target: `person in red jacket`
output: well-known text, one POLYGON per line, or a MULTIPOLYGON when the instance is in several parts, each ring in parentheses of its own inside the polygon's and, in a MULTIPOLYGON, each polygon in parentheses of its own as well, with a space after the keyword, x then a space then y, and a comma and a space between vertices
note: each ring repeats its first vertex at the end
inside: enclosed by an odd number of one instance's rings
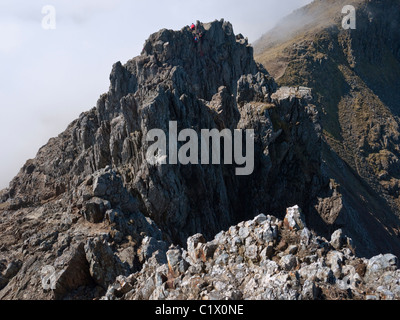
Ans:
POLYGON ((193 23, 190 27, 190 28, 193 32, 196 28, 194 24, 193 23))

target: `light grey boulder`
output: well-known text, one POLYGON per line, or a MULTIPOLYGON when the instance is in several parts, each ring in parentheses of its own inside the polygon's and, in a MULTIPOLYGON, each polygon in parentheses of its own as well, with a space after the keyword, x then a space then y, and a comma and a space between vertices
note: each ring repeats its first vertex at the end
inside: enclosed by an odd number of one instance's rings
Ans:
POLYGON ((286 271, 290 271, 294 269, 298 264, 297 257, 291 254, 289 254, 284 256, 283 256, 280 261, 279 264, 282 269, 286 271))
POLYGON ((287 227, 292 230, 301 230, 305 228, 306 227, 305 218, 299 206, 293 206, 295 207, 288 208, 286 212, 287 212, 285 218, 284 217, 284 222, 287 227))
POLYGON ((369 260, 367 264, 367 268, 365 276, 366 279, 371 282, 378 279, 387 271, 393 271, 397 269, 398 265, 398 258, 391 254, 382 255, 382 254, 369 259, 369 260))
POLYGON ((330 243, 334 249, 339 250, 346 244, 346 238, 344 234, 342 229, 339 229, 332 234, 330 243))

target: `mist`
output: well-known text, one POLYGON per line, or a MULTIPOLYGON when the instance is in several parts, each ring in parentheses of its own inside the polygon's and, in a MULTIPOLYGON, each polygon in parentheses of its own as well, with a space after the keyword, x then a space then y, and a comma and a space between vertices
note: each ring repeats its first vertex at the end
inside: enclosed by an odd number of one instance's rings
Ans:
POLYGON ((277 24, 260 37, 254 44, 255 48, 255 53, 259 54, 267 48, 294 38, 296 35, 308 32, 313 31, 335 25, 341 26, 342 16, 343 18, 342 9, 345 5, 352 5, 363 0, 315 0, 305 6, 295 10, 289 15, 279 20, 277 24))

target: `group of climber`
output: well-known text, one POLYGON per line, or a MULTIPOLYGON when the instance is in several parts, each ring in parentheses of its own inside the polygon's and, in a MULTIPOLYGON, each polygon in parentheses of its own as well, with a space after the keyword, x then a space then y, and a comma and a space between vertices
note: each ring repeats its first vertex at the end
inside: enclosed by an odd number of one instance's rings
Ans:
POLYGON ((190 27, 191 30, 193 34, 193 39, 196 44, 203 39, 203 33, 197 29, 197 27, 192 23, 190 27))

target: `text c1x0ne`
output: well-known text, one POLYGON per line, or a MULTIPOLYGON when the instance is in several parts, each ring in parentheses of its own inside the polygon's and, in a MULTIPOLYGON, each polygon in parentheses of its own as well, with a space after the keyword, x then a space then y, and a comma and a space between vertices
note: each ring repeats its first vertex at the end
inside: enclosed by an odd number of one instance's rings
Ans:
POLYGON ((204 315, 244 315, 244 305, 201 305, 198 309, 194 308, 186 307, 170 307, 163 304, 162 306, 156 308, 155 315, 170 315, 181 316, 185 319, 190 313, 204 315))

